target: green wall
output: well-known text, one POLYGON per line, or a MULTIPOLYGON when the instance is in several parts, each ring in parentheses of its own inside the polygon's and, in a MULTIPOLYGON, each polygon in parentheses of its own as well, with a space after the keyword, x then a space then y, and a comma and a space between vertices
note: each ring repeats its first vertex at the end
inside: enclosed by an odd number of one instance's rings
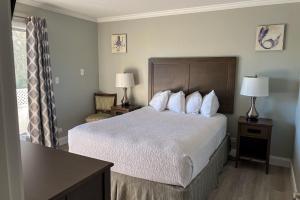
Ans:
POLYGON ((130 96, 138 104, 146 105, 148 97, 148 57, 179 57, 202 56, 237 56, 239 59, 236 82, 235 113, 229 117, 229 132, 235 138, 237 127, 237 119, 239 115, 244 115, 249 107, 250 99, 239 95, 242 77, 246 75, 264 75, 270 77, 270 97, 257 99, 257 107, 262 117, 268 117, 274 119, 274 129, 272 139, 271 154, 277 156, 292 157, 295 127, 294 123, 298 89, 298 80, 300 69, 300 59, 299 55, 300 49, 300 3, 238 9, 172 16, 116 22, 102 23, 98 25, 99 57, 99 89, 105 92, 118 92, 120 98, 123 92, 115 89, 115 72, 130 71, 135 73, 138 85, 131 90, 130 96), (276 24, 279 23, 287 23, 286 46, 284 51, 255 52, 255 44, 256 26, 263 24, 276 24), (111 37, 112 33, 127 33, 128 54, 111 54, 111 37))
POLYGON ((53 78, 59 76, 60 80, 60 84, 55 84, 54 89, 56 101, 57 115, 58 123, 59 127, 63 128, 63 132, 62 136, 66 135, 69 129, 83 122, 86 116, 94 112, 93 93, 98 90, 98 48, 97 44, 98 40, 97 33, 97 24, 95 23, 60 14, 37 8, 28 6, 21 4, 17 4, 15 13, 29 15, 44 17, 47 19, 49 39, 51 59, 53 72, 53 78), (85 69, 85 76, 80 76, 80 70, 81 68, 85 69))

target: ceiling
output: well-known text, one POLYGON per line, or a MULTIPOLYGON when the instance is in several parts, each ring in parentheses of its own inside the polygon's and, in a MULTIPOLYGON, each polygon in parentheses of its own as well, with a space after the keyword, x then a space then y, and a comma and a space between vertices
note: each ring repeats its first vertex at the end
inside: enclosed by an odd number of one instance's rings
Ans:
POLYGON ((259 5, 267 5, 272 4, 297 2, 300 0, 16 0, 18 2, 38 7, 42 7, 46 9, 55 10, 58 12, 92 20, 93 21, 111 21, 109 20, 121 18, 125 16, 135 15, 136 16, 145 16, 145 13, 152 16, 156 13, 165 14, 169 13, 175 10, 175 14, 179 12, 178 9, 190 10, 192 12, 195 7, 199 10, 211 10, 208 8, 218 8, 215 10, 220 10, 221 8, 228 9, 238 7, 247 7, 259 5))

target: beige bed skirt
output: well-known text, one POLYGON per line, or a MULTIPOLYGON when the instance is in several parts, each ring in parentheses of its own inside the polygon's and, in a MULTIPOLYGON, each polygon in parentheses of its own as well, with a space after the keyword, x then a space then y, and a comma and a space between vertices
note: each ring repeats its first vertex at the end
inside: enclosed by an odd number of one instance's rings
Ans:
POLYGON ((112 200, 205 200, 213 189, 215 189, 218 183, 218 177, 227 161, 228 157, 229 149, 229 136, 226 136, 223 141, 215 152, 212 156, 208 164, 195 178, 186 188, 165 184, 155 182, 133 177, 126 175, 112 172, 111 177, 111 193, 112 200))

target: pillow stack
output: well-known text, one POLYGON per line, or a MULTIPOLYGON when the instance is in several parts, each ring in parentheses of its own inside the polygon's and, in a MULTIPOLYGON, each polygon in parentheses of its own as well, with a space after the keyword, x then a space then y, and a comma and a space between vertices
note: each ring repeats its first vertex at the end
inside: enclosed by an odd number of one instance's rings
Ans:
POLYGON ((214 90, 213 90, 202 98, 201 94, 197 91, 189 95, 185 99, 185 94, 181 91, 176 93, 172 93, 168 90, 164 91, 158 92, 154 95, 149 104, 152 107, 156 110, 160 112, 166 109, 179 113, 196 114, 202 113, 200 114, 206 117, 210 117, 214 116, 217 112, 219 108, 219 102, 214 90))

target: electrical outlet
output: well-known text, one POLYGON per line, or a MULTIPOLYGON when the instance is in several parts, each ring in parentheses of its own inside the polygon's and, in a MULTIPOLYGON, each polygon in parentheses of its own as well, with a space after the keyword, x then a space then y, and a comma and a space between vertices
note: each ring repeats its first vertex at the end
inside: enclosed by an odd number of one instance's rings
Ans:
POLYGON ((55 84, 59 84, 60 82, 60 78, 59 77, 55 77, 55 84))
POLYGON ((80 69, 80 75, 83 76, 85 75, 85 70, 84 69, 80 69))

